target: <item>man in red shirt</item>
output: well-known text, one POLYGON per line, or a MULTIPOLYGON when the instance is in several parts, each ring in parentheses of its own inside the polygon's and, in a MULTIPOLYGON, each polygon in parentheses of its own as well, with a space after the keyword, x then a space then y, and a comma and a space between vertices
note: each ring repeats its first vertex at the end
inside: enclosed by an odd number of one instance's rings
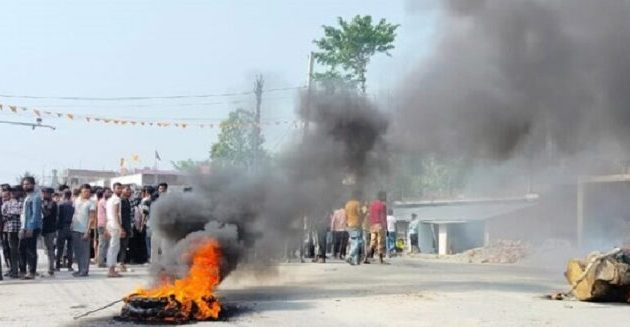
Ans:
POLYGON ((364 263, 369 263, 368 258, 372 256, 378 249, 379 261, 382 265, 384 262, 383 258, 385 253, 385 238, 387 209, 385 204, 386 198, 386 192, 380 191, 377 198, 370 204, 369 211, 370 237, 370 243, 369 252, 366 256, 364 263))

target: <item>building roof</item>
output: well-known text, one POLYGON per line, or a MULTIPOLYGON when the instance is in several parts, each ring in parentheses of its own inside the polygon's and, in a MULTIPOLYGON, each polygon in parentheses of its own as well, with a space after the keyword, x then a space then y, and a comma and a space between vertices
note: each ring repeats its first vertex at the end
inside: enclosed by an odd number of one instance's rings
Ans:
POLYGON ((128 175, 142 174, 161 175, 184 175, 182 172, 174 170, 166 170, 146 169, 135 169, 135 170, 128 172, 128 175))
POLYGON ((485 200, 483 201, 469 201, 443 202, 441 206, 436 204, 419 206, 399 205, 394 204, 395 215, 400 219, 410 219, 412 213, 416 213, 421 222, 442 224, 449 223, 460 223, 474 221, 481 221, 513 212, 530 207, 536 204, 534 200, 508 201, 495 201, 485 200))
POLYGON ((78 169, 67 169, 64 171, 66 175, 71 176, 117 176, 118 174, 117 172, 113 171, 98 170, 78 169))

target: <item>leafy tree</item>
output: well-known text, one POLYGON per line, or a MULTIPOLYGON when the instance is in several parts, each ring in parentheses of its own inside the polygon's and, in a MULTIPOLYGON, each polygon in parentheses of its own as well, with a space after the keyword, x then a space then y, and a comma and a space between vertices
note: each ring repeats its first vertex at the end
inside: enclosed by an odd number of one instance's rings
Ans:
POLYGON ((218 137, 218 142, 213 145, 211 149, 210 154, 213 164, 225 166, 234 166, 244 168, 251 168, 258 164, 262 164, 268 157, 262 146, 264 139, 258 136, 255 124, 255 113, 243 109, 239 109, 230 113, 228 118, 220 124, 220 133, 218 137))
POLYGON ((378 53, 383 53, 390 56, 389 50, 395 49, 393 43, 396 36, 396 29, 400 26, 388 23, 385 19, 381 19, 377 24, 373 24, 372 17, 368 15, 364 16, 357 15, 349 22, 338 16, 338 27, 323 25, 324 37, 313 41, 320 51, 313 54, 318 63, 328 66, 328 72, 314 74, 315 79, 322 81, 332 78, 346 81, 348 85, 360 88, 362 93, 366 93, 366 73, 371 57, 378 53))
POLYGON ((468 167, 467 162, 461 159, 452 158, 447 160, 429 156, 403 155, 397 159, 397 167, 392 188, 395 198, 403 200, 416 199, 450 198, 462 192, 464 188, 467 175, 468 167))
POLYGON ((172 161, 171 163, 174 168, 175 169, 182 172, 190 173, 199 172, 201 167, 209 164, 209 160, 196 161, 191 159, 186 159, 188 160, 172 161))

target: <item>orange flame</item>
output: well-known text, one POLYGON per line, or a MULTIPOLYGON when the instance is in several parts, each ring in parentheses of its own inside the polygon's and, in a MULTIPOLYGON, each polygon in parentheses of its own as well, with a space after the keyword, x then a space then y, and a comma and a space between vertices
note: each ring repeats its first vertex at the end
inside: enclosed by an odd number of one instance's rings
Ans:
POLYGON ((214 240, 208 240, 194 250, 192 265, 187 276, 182 279, 178 279, 174 281, 166 280, 156 287, 151 289, 139 289, 128 297, 169 298, 169 303, 165 309, 171 309, 179 307, 179 310, 182 316, 200 320, 217 319, 221 308, 218 300, 214 300, 213 290, 220 281, 220 267, 221 253, 219 243, 214 240))

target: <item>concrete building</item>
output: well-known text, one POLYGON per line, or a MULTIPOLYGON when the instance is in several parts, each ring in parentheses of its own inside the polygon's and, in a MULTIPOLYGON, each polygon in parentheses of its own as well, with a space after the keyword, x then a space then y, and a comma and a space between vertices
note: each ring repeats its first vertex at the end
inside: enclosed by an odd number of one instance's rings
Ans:
POLYGON ((530 194, 523 197, 483 199, 449 200, 407 202, 394 202, 395 215, 400 219, 409 220, 412 213, 417 214, 420 221, 418 230, 419 246, 424 253, 435 253, 443 255, 462 252, 469 249, 483 246, 489 243, 491 239, 500 239, 502 235, 495 235, 491 232, 493 218, 508 216, 513 213, 532 207, 537 203, 539 197, 535 194, 530 194))
MULTIPOLYGON (((157 185, 160 183, 167 183, 169 186, 169 190, 180 191, 186 186, 191 184, 188 176, 182 173, 175 171, 151 170, 136 170, 131 174, 110 178, 106 186, 111 186, 113 183, 130 184, 138 186, 147 185, 157 185)), ((105 181, 97 181, 94 183, 105 183, 105 181)))
POLYGON ((84 184, 90 184, 97 180, 104 180, 112 178, 118 176, 118 173, 114 171, 97 170, 79 169, 65 169, 62 173, 57 179, 58 179, 59 184, 65 184, 72 188, 76 188, 84 184))

